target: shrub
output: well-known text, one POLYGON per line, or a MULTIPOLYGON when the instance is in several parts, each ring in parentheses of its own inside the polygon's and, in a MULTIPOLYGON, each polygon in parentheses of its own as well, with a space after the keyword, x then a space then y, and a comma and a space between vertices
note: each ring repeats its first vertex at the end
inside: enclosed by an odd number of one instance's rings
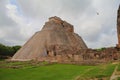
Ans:
POLYGON ((12 56, 22 47, 20 46, 6 46, 2 44, 0 44, 0 56, 12 56))

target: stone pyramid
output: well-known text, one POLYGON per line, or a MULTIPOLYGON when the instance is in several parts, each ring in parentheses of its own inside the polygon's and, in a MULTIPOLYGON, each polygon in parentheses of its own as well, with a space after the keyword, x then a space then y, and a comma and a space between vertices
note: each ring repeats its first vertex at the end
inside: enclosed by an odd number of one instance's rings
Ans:
POLYGON ((12 58, 12 60, 26 61, 27 60, 39 60, 43 58, 41 57, 46 57, 47 55, 51 53, 55 56, 58 54, 68 54, 66 53, 74 54, 75 52, 76 51, 82 49, 87 49, 87 47, 83 40, 82 39, 78 34, 74 33, 74 29, 73 26, 65 21, 61 20, 60 18, 55 16, 56 17, 51 17, 48 22, 46 22, 41 31, 36 32, 23 46, 12 58))

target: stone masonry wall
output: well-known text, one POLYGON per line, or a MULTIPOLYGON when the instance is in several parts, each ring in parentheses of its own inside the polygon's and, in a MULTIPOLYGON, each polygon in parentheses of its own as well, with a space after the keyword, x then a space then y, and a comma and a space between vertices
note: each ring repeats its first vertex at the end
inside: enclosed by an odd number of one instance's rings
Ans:
POLYGON ((62 63, 66 63, 79 62, 77 63, 84 62, 84 63, 87 62, 85 63, 90 62, 91 64, 91 61, 94 62, 98 61, 101 62, 99 61, 103 62, 107 62, 111 61, 118 60, 120 59, 120 50, 119 50, 116 48, 108 48, 101 50, 87 49, 78 50, 76 53, 72 54, 73 53, 60 54, 54 55, 54 53, 50 54, 49 54, 45 57, 43 59, 43 57, 38 60, 42 61, 55 62, 62 63))

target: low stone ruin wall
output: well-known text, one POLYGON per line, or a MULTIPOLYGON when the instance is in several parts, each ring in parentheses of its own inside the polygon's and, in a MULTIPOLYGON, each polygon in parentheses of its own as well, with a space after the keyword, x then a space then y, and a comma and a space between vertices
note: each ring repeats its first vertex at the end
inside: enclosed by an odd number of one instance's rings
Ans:
POLYGON ((107 48, 103 50, 99 50, 87 49, 79 50, 75 53, 74 54, 70 53, 62 54, 63 53, 54 55, 50 54, 45 57, 43 57, 37 60, 40 61, 45 61, 52 62, 67 63, 76 63, 85 64, 83 63, 88 64, 96 64, 94 63, 98 64, 96 63, 102 63, 111 61, 118 60, 120 59, 120 50, 119 50, 115 48, 107 48))

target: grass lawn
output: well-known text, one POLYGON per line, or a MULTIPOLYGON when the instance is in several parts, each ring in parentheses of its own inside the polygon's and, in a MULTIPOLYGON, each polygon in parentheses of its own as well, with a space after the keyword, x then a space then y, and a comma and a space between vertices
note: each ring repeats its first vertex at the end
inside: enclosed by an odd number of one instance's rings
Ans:
POLYGON ((34 64, 32 61, 32 63, 28 62, 12 62, 0 61, 0 80, 79 80, 91 78, 97 78, 106 77, 110 77, 112 73, 113 72, 116 65, 112 64, 101 65, 95 66, 76 65, 64 64, 48 64, 47 66, 47 63, 38 63, 34 64))
POLYGON ((118 69, 116 70, 120 71, 120 62, 118 65, 118 69))
POLYGON ((118 80, 120 80, 120 77, 118 77, 118 80))

